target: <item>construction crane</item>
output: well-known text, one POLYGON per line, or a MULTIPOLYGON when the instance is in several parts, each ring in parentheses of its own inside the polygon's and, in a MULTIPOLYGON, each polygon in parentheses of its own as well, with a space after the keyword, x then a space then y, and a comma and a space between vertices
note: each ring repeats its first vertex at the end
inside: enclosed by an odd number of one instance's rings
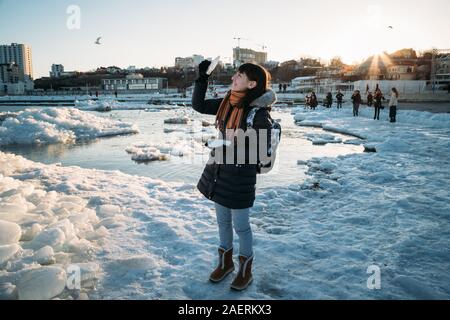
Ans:
POLYGON ((264 44, 254 43, 257 45, 261 47, 263 52, 264 51, 265 51, 266 48, 267 50, 267 46, 264 44))
POLYGON ((240 48, 240 41, 243 40, 250 40, 250 39, 239 37, 233 37, 235 38, 233 39, 238 41, 238 46, 236 47, 240 48))
MULTIPOLYGON (((241 57, 240 42, 242 40, 251 40, 249 39, 238 36, 233 38, 235 39, 233 40, 237 40, 238 41, 238 45, 237 47, 238 51, 238 55, 235 60, 237 60, 240 66, 241 61, 241 57)), ((236 66, 235 62, 232 63, 236 66)))

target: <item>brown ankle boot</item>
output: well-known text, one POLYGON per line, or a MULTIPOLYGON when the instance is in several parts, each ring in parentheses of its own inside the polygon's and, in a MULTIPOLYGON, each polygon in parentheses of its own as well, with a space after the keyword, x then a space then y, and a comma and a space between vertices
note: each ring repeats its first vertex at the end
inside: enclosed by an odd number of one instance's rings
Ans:
POLYGON ((253 279, 251 269, 253 260, 253 256, 252 256, 248 258, 244 256, 240 255, 239 256, 239 261, 240 267, 239 271, 231 285, 232 289, 240 291, 246 289, 253 279))
POLYGON ((219 256, 219 263, 215 270, 212 272, 209 279, 211 281, 216 283, 221 281, 229 274, 235 270, 235 269, 233 261, 233 248, 227 249, 229 250, 225 250, 219 246, 218 250, 219 256))

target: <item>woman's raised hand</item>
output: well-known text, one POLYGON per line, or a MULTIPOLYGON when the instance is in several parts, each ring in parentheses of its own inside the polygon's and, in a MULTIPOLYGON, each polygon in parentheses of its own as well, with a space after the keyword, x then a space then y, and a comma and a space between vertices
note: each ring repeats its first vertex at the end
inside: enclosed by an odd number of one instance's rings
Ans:
POLYGON ((206 79, 210 76, 207 73, 208 68, 211 63, 211 61, 207 60, 203 60, 199 65, 199 77, 205 79, 206 79))

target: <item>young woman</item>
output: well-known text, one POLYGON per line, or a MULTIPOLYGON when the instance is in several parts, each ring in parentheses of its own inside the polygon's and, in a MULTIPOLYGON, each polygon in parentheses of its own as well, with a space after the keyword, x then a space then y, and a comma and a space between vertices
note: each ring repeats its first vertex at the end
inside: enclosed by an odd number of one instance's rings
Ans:
MULTIPOLYGON (((200 192, 215 203, 220 242, 218 250, 219 256, 219 264, 211 274, 209 279, 213 282, 220 282, 235 269, 233 261, 233 226, 239 238, 239 270, 231 285, 231 289, 244 290, 252 282, 253 238, 249 220, 250 209, 253 205, 255 197, 256 176, 258 172, 258 163, 240 163, 235 156, 233 160, 229 160, 226 154, 232 148, 236 149, 236 145, 212 150, 209 160, 197 185, 200 192), (224 154, 221 162, 216 159, 219 152, 224 154)), ((252 127, 258 136, 262 129, 268 130, 271 126, 270 113, 271 105, 276 102, 276 95, 269 87, 270 75, 264 68, 258 65, 248 63, 241 65, 233 77, 231 89, 223 99, 205 99, 208 83, 208 76, 206 72, 210 62, 205 60, 199 66, 199 78, 196 80, 192 100, 193 108, 200 113, 216 115, 215 126, 228 141, 235 141, 235 135, 247 130, 247 116, 250 110, 255 107, 259 108, 254 118, 252 127)), ((248 140, 245 144, 245 153, 254 148, 248 140)), ((256 143, 259 149, 259 138, 256 143)))
POLYGON ((389 112, 390 122, 396 122, 396 115, 397 111, 398 99, 399 94, 396 88, 392 88, 389 103, 390 110, 389 112))

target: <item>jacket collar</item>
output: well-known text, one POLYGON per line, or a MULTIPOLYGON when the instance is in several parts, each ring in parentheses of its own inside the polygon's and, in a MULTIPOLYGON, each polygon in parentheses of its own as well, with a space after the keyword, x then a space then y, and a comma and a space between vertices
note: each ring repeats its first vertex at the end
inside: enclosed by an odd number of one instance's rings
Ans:
POLYGON ((268 107, 270 108, 277 100, 276 94, 275 93, 272 89, 268 89, 264 94, 253 101, 250 105, 250 107, 257 107, 259 108, 264 107, 268 107))

